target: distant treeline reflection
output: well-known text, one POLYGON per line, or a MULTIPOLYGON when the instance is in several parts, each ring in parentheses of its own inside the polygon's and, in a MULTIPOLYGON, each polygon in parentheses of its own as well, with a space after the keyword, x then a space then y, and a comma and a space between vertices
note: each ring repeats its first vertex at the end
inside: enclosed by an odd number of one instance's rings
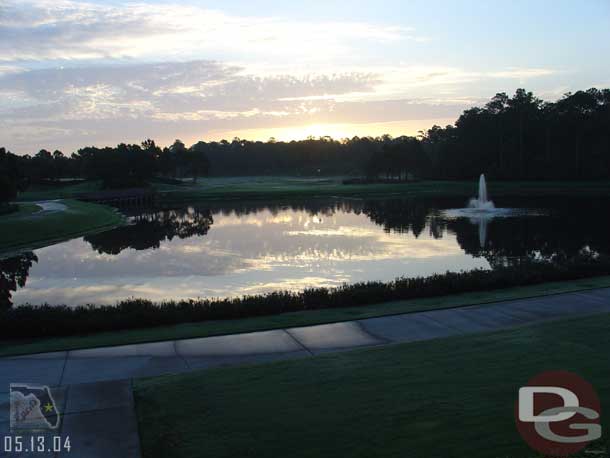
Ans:
POLYGON ((189 237, 206 235, 214 221, 209 209, 189 207, 185 209, 154 211, 141 213, 130 218, 131 224, 108 231, 83 237, 94 249, 100 253, 116 255, 122 251, 129 248, 137 250, 156 249, 160 247, 160 243, 165 240, 171 241, 174 237, 184 239, 189 237))
POLYGON ((33 263, 39 261, 35 254, 31 252, 27 252, 7 259, 0 259, 0 307, 10 307, 12 304, 11 300, 12 296, 12 292, 16 291, 18 287, 24 287, 31 267, 33 263))

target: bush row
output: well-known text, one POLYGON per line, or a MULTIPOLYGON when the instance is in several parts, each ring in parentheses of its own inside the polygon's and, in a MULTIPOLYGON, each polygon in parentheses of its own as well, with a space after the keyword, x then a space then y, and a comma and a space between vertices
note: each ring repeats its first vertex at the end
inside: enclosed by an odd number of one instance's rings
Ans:
POLYGON ((101 306, 89 305, 74 307, 59 305, 28 305, 16 307, 0 312, 0 335, 5 339, 15 339, 82 334, 214 320, 224 320, 328 308, 363 306, 369 304, 504 288, 553 281, 571 280, 588 277, 610 274, 610 257, 586 257, 560 263, 527 262, 518 266, 502 267, 491 270, 476 270, 461 272, 450 272, 424 277, 399 278, 390 282, 371 282, 351 284, 332 289, 326 288, 307 289, 301 292, 278 291, 266 294, 223 299, 203 299, 157 302, 141 299, 129 299, 121 301, 116 306, 101 306))
POLYGON ((5 215, 16 212, 19 210, 19 206, 15 204, 0 203, 0 215, 5 215))

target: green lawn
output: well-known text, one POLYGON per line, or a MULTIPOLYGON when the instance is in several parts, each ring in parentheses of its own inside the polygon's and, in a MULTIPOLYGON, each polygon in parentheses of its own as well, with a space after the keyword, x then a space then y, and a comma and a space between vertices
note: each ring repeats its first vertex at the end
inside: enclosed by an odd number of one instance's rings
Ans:
POLYGON ((18 206, 18 210, 15 212, 8 213, 0 216, 0 223, 4 221, 9 221, 19 219, 24 217, 33 215, 41 210, 41 207, 33 203, 20 203, 18 206))
MULTIPOLYGON (((547 370, 567 370, 577 373, 593 384, 602 400, 602 425, 605 431, 610 425, 610 366, 607 361, 610 344, 610 315, 556 322, 482 335, 450 338, 328 355, 264 365, 214 369, 135 381, 135 398, 144 457, 292 457, 417 457, 520 458, 540 456, 529 450, 516 431, 513 410, 518 388, 539 372, 547 370)), ((606 433, 602 442, 591 446, 595 451, 609 446, 606 433)))
MULTIPOLYGON (((372 196, 445 195, 467 197, 476 195, 478 184, 475 180, 471 182, 443 181, 425 181, 410 183, 387 184, 345 185, 341 183, 342 177, 307 178, 303 177, 280 177, 276 176, 266 177, 222 177, 202 178, 194 185, 187 181, 184 185, 156 184, 156 188, 163 193, 162 198, 169 202, 178 202, 190 200, 263 199, 338 196, 368 197, 372 196)), ((578 195, 589 196, 610 195, 610 182, 490 182, 489 187, 492 196, 571 196, 578 195)))
POLYGON ((0 217, 0 254, 8 254, 18 251, 33 249, 93 232, 112 228, 123 223, 125 219, 111 207, 72 200, 65 200, 61 202, 68 207, 65 211, 40 211, 40 207, 30 203, 20 204, 21 208, 18 212, 0 217))
POLYGON ((177 325, 109 332, 80 336, 70 336, 18 341, 12 340, 0 340, 0 356, 24 354, 148 342, 209 336, 310 325, 368 318, 372 317, 485 303, 605 287, 610 287, 610 276, 577 280, 568 282, 552 282, 536 285, 429 298, 373 304, 361 307, 325 309, 287 313, 253 318, 189 323, 177 325))
MULTIPOLYGON (((476 196, 478 181, 427 181, 391 184, 342 185, 342 177, 301 177, 279 176, 247 176, 245 177, 202 177, 194 185, 189 178, 181 186, 153 181, 152 186, 161 193, 162 200, 168 203, 182 203, 195 200, 266 199, 275 199, 343 196, 348 197, 384 197, 415 195, 448 195, 464 197, 476 196)), ((491 196, 572 196, 576 195, 591 196, 610 196, 610 182, 497 182, 493 181, 488 184, 491 196)), ((24 193, 20 194, 19 199, 25 201, 66 198, 73 198, 81 194, 101 190, 101 181, 85 181, 81 183, 62 186, 34 185, 24 193)))
POLYGON ((60 185, 50 185, 34 184, 29 187, 26 192, 20 193, 18 197, 20 201, 48 200, 57 199, 68 199, 76 197, 79 194, 87 193, 97 191, 101 189, 101 181, 97 180, 88 180, 80 183, 60 185))

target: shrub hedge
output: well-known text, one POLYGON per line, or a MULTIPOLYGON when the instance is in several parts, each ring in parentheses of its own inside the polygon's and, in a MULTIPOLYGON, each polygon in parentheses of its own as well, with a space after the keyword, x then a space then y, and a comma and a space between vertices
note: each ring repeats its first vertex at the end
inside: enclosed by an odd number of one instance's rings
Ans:
POLYGON ((5 215, 17 212, 19 210, 19 206, 15 204, 1 203, 0 204, 0 215, 5 215))
POLYGON ((84 334, 108 331, 150 327, 211 320, 225 320, 335 307, 351 307, 383 302, 421 298, 536 284, 551 281, 569 280, 610 274, 610 257, 586 257, 559 263, 527 262, 518 266, 502 267, 491 270, 480 269, 460 272, 450 272, 424 277, 399 278, 390 282, 370 282, 345 285, 337 288, 323 288, 307 289, 301 292, 280 291, 264 294, 222 299, 203 299, 156 302, 134 298, 121 301, 114 306, 103 306, 89 305, 70 307, 63 305, 25 305, 0 311, 0 335, 5 339, 16 339, 84 334))

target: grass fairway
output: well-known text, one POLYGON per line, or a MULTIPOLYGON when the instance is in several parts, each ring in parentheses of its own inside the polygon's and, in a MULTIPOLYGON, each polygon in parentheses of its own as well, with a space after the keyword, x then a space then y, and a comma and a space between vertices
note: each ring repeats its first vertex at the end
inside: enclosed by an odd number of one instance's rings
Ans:
POLYGON ((102 183, 98 180, 87 180, 79 183, 61 184, 53 185, 33 184, 24 192, 19 194, 19 200, 22 201, 48 200, 59 199, 68 199, 76 197, 80 194, 98 191, 102 189, 102 183))
MULTIPOLYGON (((449 195, 467 198, 477 194, 478 182, 448 181, 425 181, 409 183, 385 184, 362 184, 342 185, 342 177, 309 178, 305 177, 252 176, 254 177, 216 177, 200 179, 196 185, 188 182, 181 186, 166 184, 156 184, 155 187, 162 192, 162 200, 169 202, 180 202, 196 200, 261 199, 282 199, 289 198, 349 196, 356 197, 391 197, 417 195, 449 195)), ((610 182, 491 182, 489 186, 491 195, 496 197, 503 196, 610 196, 610 182)))
POLYGON ((106 206, 70 200, 60 202, 68 208, 64 210, 52 211, 43 211, 34 204, 19 204, 23 206, 18 212, 0 217, 0 253, 5 255, 22 250, 33 249, 92 232, 112 228, 123 223, 123 217, 113 209, 106 206))
MULTIPOLYGON (((451 338, 342 353, 256 366, 215 369, 187 374, 140 380, 135 383, 136 405, 144 457, 355 457, 418 457, 519 458, 540 456, 529 450, 516 431, 512 410, 518 389, 540 371, 561 369, 575 372, 593 384, 602 402, 602 423, 605 432, 609 426, 610 392, 610 366, 607 359, 610 348, 610 314, 589 318, 557 322, 483 335, 451 338)), ((604 442, 592 445, 596 451, 608 445, 606 432, 604 442)))
MULTIPOLYGON (((151 183, 152 187, 160 192, 160 197, 163 202, 180 204, 189 202, 211 200, 217 201, 238 200, 315 198, 320 197, 396 197, 422 195, 448 195, 466 198, 477 195, 478 180, 466 181, 426 181, 407 183, 350 184, 346 185, 342 184, 343 177, 245 176, 243 177, 201 177, 196 184, 187 178, 181 185, 163 183, 157 180, 151 183)), ((496 197, 507 196, 610 196, 610 182, 545 182, 541 181, 523 182, 501 182, 493 181, 488 184, 491 195, 496 197)), ((101 190, 101 181, 89 180, 81 183, 51 186, 47 185, 34 185, 19 197, 22 201, 75 198, 80 194, 101 190)))
POLYGON ((41 210, 41 207, 33 203, 20 203, 18 206, 18 210, 15 212, 8 213, 0 216, 0 224, 5 221, 9 221, 29 216, 33 215, 41 210))
POLYGON ((446 296, 373 304, 359 307, 323 309, 241 319, 188 323, 176 325, 108 332, 79 336, 54 337, 31 340, 0 340, 0 356, 18 355, 36 353, 108 346, 200 337, 311 325, 361 319, 388 315, 495 302, 606 287, 610 287, 610 276, 581 279, 567 282, 554 282, 488 291, 473 292, 446 296))

